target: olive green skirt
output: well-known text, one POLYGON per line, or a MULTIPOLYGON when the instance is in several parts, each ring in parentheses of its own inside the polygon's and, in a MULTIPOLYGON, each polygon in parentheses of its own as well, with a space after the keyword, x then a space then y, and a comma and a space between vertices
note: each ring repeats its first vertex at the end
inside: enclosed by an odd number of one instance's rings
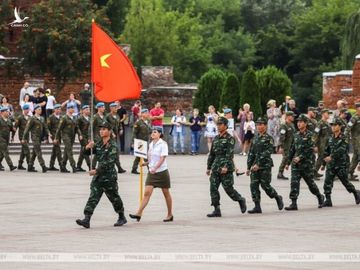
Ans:
POLYGON ((155 188, 170 188, 170 178, 169 171, 167 170, 160 172, 154 174, 148 173, 145 185, 148 186, 152 186, 155 188))

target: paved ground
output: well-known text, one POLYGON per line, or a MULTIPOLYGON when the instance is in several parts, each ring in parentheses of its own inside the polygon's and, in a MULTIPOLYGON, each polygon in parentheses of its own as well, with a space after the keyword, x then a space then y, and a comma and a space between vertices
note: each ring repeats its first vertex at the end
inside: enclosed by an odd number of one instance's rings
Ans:
MULTIPOLYGON (((129 220, 128 224, 120 228, 113 228, 116 216, 107 198, 103 197, 93 217, 90 230, 80 228, 74 222, 76 218, 82 217, 82 212, 89 193, 89 178, 86 173, 77 174, 41 173, 30 174, 22 171, 0 172, 0 252, 53 252, 57 253, 88 252, 108 252, 112 253, 153 252, 158 253, 179 252, 208 252, 212 253, 241 252, 273 253, 302 252, 318 253, 359 252, 360 244, 360 206, 355 206, 353 196, 347 193, 339 181, 335 183, 333 198, 334 207, 330 209, 317 209, 317 201, 302 181, 299 203, 300 211, 291 213, 277 210, 275 201, 270 199, 263 194, 263 215, 240 215, 239 207, 227 197, 221 187, 223 218, 207 219, 206 215, 211 209, 210 205, 208 179, 205 174, 206 156, 169 156, 168 161, 171 175, 175 222, 164 225, 162 221, 166 214, 166 207, 160 190, 156 190, 139 224, 129 220)), ((357 269, 360 266, 353 263, 309 263, 289 262, 273 263, 264 261, 257 263, 198 263, 194 262, 160 263, 119 262, 115 263, 0 263, 0 269, 97 269, 137 269, 145 267, 152 269, 248 269, 357 269)), ((119 176, 119 190, 125 205, 126 215, 135 211, 138 205, 138 177, 127 173, 119 176)), ((235 185, 239 192, 247 198, 248 206, 252 207, 248 177, 242 176, 235 179, 235 185)), ((277 180, 274 168, 273 173, 273 185, 288 203, 289 182, 277 180)), ((129 171, 133 158, 129 156, 122 156, 122 165, 129 171)), ((245 157, 236 156, 236 160, 240 167, 245 168, 245 157)), ((274 155, 275 169, 280 161, 280 156, 274 155)), ((323 181, 316 182, 322 187, 323 181)), ((354 184, 360 189, 359 182, 354 184)))

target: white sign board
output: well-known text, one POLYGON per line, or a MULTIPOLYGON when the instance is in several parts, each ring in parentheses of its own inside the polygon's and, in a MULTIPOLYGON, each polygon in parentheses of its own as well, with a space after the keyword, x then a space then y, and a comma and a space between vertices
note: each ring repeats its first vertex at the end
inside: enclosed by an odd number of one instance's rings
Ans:
POLYGON ((143 158, 147 158, 148 142, 143 140, 135 139, 134 140, 134 156, 143 158))

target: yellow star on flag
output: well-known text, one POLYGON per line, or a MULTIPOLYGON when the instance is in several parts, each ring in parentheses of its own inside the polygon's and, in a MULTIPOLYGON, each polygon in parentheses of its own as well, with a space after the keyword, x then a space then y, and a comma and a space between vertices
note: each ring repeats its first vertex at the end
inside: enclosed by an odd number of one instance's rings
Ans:
POLYGON ((110 54, 106 54, 102 56, 101 55, 100 60, 101 66, 104 67, 110 68, 110 67, 106 61, 104 61, 112 55, 110 54))

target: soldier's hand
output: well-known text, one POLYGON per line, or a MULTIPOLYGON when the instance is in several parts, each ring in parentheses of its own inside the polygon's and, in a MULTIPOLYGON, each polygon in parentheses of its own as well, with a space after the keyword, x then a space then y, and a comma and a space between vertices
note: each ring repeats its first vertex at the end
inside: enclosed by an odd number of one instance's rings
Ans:
POLYGON ((225 167, 223 168, 222 168, 220 173, 222 174, 226 174, 228 171, 229 170, 225 167))
POLYGON ((92 176, 96 175, 96 170, 94 169, 89 171, 89 175, 92 176))
POLYGON ((54 145, 58 144, 58 140, 56 139, 54 139, 53 142, 53 144, 56 144, 54 145))
POLYGON ((26 140, 21 140, 22 145, 23 144, 26 144, 27 143, 26 140))
POLYGON ((206 173, 206 175, 210 176, 211 171, 209 170, 207 170, 206 173))
POLYGON ((79 136, 79 140, 82 141, 83 140, 83 136, 79 136))
POLYGON ((318 153, 318 147, 315 147, 314 149, 314 153, 318 153))
POLYGON ((119 133, 120 137, 121 136, 123 135, 123 131, 122 129, 119 133))
POLYGON ((250 170, 247 170, 246 173, 247 176, 251 175, 250 174, 250 170))
POLYGON ((285 170, 288 170, 289 169, 289 165, 286 165, 285 168, 285 170))
POLYGON ((320 170, 323 171, 325 170, 325 166, 321 166, 320 170))
POLYGON ((324 158, 324 160, 327 164, 328 163, 332 160, 331 156, 328 156, 324 158))
POLYGON ((283 154, 284 152, 283 148, 281 147, 280 147, 278 152, 279 154, 283 154))
POLYGON ((44 143, 47 144, 48 142, 48 140, 44 140, 44 143))
POLYGON ((90 149, 93 148, 94 144, 94 143, 95 142, 91 141, 86 145, 86 149, 90 149))
POLYGON ((299 157, 296 157, 293 159, 294 163, 299 163, 300 159, 299 157))
POLYGON ((251 171, 255 172, 259 170, 259 167, 256 163, 253 167, 252 165, 251 171))
POLYGON ((360 164, 357 168, 358 171, 360 171, 360 164))

